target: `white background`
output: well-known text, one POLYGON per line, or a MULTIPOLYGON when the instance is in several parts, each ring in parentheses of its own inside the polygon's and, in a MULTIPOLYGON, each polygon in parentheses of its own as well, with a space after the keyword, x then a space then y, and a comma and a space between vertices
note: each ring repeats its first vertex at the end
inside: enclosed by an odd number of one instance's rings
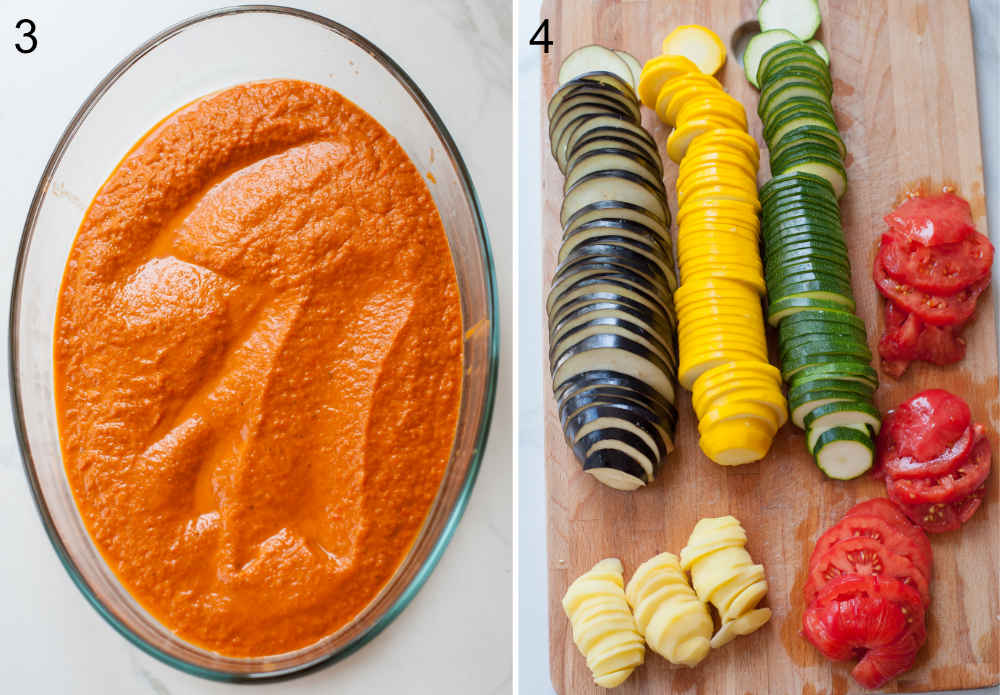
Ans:
MULTIPOLYGON (((519 541, 518 554, 518 684, 521 693, 534 695, 553 692, 549 679, 548 650, 545 495, 542 403, 543 333, 540 226, 540 155, 547 156, 540 143, 540 75, 541 47, 527 45, 540 22, 540 0, 519 0, 515 44, 518 74, 519 203, 518 338, 518 475, 517 480, 519 541)), ((1000 238, 1000 124, 997 114, 1000 85, 1000 62, 998 58, 998 25, 1000 21, 1000 0, 971 0, 973 19, 980 116, 982 128, 989 219, 994 246, 1000 238)), ((1000 285, 1000 262, 994 265, 994 297, 1000 285)), ((964 692, 997 693, 998 689, 964 692)))
MULTIPOLYGON (((501 300, 503 341, 499 391, 487 454, 467 512, 436 571, 403 614, 373 642, 340 664, 291 682, 253 688, 253 693, 418 693, 491 695, 511 691, 511 532, 511 301, 512 291, 511 234, 511 7, 505 0, 416 2, 379 0, 360 2, 330 0, 294 3, 348 25, 379 45, 413 77, 444 119, 470 169, 484 209, 492 241, 501 300)), ((62 568, 45 535, 31 499, 14 438, 6 386, 7 321, 3 319, 0 400, 0 527, 4 534, 0 560, 0 692, 20 695, 146 693, 165 695, 235 692, 238 687, 199 680, 160 664, 120 638, 83 599, 62 568)), ((91 90, 118 61, 153 34, 185 17, 232 2, 225 0, 179 0, 144 2, 121 0, 0 0, 0 288, 8 298, 17 243, 35 185, 65 125, 91 90), (26 16, 37 23, 38 49, 27 56, 14 51, 15 23, 26 16)))

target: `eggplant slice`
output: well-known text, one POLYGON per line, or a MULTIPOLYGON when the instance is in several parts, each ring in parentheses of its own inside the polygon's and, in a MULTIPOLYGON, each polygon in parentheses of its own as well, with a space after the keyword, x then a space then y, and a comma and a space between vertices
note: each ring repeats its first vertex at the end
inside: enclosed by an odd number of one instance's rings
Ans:
POLYGON ((641 113, 633 82, 634 61, 601 46, 587 46, 570 53, 560 71, 560 85, 548 103, 550 147, 565 178, 560 220, 564 232, 547 300, 550 373, 559 416, 566 440, 584 469, 602 483, 618 490, 634 490, 651 482, 663 460, 673 451, 678 414, 675 404, 678 363, 676 316, 672 295, 678 284, 670 227, 672 220, 663 181, 663 163, 656 142, 640 123, 641 113))

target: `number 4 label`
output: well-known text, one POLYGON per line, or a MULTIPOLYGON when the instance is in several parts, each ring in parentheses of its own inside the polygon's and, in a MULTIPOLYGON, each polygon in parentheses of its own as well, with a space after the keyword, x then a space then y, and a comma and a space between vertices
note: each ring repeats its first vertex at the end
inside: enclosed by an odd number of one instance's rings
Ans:
POLYGON ((547 54, 549 51, 549 47, 554 44, 549 38, 549 21, 546 17, 542 22, 531 38, 529 42, 530 45, 534 45, 543 46, 543 52, 547 54))

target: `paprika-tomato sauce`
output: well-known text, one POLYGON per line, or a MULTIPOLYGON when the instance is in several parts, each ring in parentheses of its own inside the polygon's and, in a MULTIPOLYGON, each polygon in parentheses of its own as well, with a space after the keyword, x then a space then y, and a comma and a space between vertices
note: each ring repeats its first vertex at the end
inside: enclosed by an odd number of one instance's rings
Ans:
POLYGON ((275 654, 307 646, 351 622, 389 581, 415 540, 436 495, 450 455, 460 402, 463 357, 461 313, 455 270, 438 212, 422 178, 398 142, 372 117, 334 91, 313 83, 277 80, 244 84, 204 97, 170 115, 137 143, 98 191, 78 231, 62 280, 55 330, 56 403, 65 469, 83 521, 105 560, 139 603, 179 637, 204 648, 237 658, 275 654))

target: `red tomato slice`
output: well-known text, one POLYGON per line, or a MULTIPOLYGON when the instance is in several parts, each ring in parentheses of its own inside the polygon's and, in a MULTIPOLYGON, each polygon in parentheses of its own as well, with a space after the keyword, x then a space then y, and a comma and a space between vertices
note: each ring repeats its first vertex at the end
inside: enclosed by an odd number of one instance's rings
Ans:
MULTIPOLYGON (((906 534, 910 530, 915 530, 913 526, 896 505, 886 498, 878 497, 858 503, 848 510, 845 516, 876 516, 885 520, 906 534)), ((892 416, 891 412, 883 422, 883 429, 892 416)))
POLYGON ((924 461, 938 457, 954 444, 971 424, 971 411, 963 399, 943 389, 929 389, 919 393, 895 409, 887 435, 891 440, 891 446, 895 451, 896 456, 908 456, 924 461))
POLYGON ((872 689, 878 688, 911 667, 917 652, 925 640, 924 609, 918 591, 898 580, 875 576, 846 575, 827 584, 803 613, 803 635, 827 657, 836 660, 846 660, 862 656, 852 673, 862 686, 872 689))
POLYGON ((968 458, 975 440, 974 428, 970 426, 963 433, 955 443, 938 456, 926 461, 921 461, 909 456, 890 457, 880 463, 888 476, 895 478, 916 478, 946 475, 954 470, 968 458))
POLYGON ((971 208, 967 201, 951 193, 945 193, 940 195, 912 197, 905 201, 884 218, 892 230, 923 245, 933 246, 961 241, 975 230, 971 214, 971 208))
POLYGON ((972 232, 969 236, 958 242, 929 247, 891 233, 882 235, 881 257, 887 274, 893 279, 930 294, 946 296, 954 294, 966 287, 980 281, 989 275, 994 255, 994 249, 988 238, 977 232, 972 232))
POLYGON ((956 530, 969 520, 981 504, 985 493, 985 485, 980 487, 968 496, 952 503, 944 504, 900 505, 905 514, 928 533, 941 533, 956 530))
POLYGON ((886 303, 886 328, 878 344, 878 350, 883 362, 883 371, 897 378, 904 373, 912 361, 921 360, 939 365, 952 364, 965 358, 966 342, 956 333, 961 328, 957 326, 933 326, 922 323, 917 317, 898 308, 891 301, 886 303))
POLYGON ((888 499, 880 498, 887 506, 892 508, 893 520, 876 514, 858 514, 851 511, 844 518, 821 535, 817 542, 809 562, 810 569, 838 543, 847 539, 862 537, 872 539, 907 559, 929 580, 932 575, 932 566, 933 558, 931 546, 925 534, 906 519, 900 511, 888 499))
POLYGON ((873 275, 876 284, 883 295, 903 309, 914 314, 927 324, 940 326, 962 324, 969 320, 974 313, 978 296, 985 290, 989 283, 989 276, 949 296, 940 296, 927 293, 893 279, 886 273, 883 261, 884 250, 880 250, 875 261, 873 275))
POLYGON ((809 577, 804 590, 804 596, 807 606, 814 599, 819 591, 827 584, 838 577, 850 575, 866 576, 871 575, 897 579, 917 589, 925 606, 929 603, 929 586, 927 577, 910 559, 892 550, 880 541, 870 537, 861 536, 843 539, 831 545, 825 553, 811 562, 809 577))
POLYGON ((982 485, 988 476, 991 468, 991 454, 989 442, 982 436, 977 438, 969 457, 954 470, 941 476, 911 479, 887 477, 887 489, 890 499, 898 503, 909 505, 936 504, 946 504, 965 498, 982 485))

